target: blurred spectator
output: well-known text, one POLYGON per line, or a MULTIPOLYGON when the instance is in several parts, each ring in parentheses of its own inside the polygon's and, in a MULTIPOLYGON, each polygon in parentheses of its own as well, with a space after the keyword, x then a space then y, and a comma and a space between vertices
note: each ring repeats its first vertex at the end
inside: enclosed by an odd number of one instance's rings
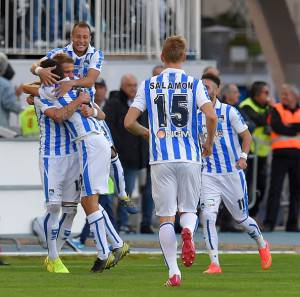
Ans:
POLYGON ((38 122, 34 106, 30 105, 29 105, 20 113, 19 120, 22 136, 38 136, 39 134, 39 129, 38 122))
POLYGON ((270 97, 270 90, 266 82, 258 81, 253 83, 250 90, 250 97, 246 98, 239 106, 240 108, 255 125, 255 128, 252 134, 253 140, 250 150, 251 153, 256 155, 258 159, 257 176, 253 177, 253 159, 248 159, 247 179, 249 192, 251 193, 253 178, 257 178, 257 192, 255 206, 249 210, 250 216, 255 217, 258 213, 260 204, 264 197, 266 185, 266 173, 267 157, 270 151, 270 129, 267 122, 267 117, 269 112, 269 108, 274 102, 270 97))
POLYGON ((152 76, 156 76, 160 74, 164 69, 163 65, 156 65, 152 70, 152 76))
MULTIPOLYGON (((126 187, 126 191, 130 197, 133 192, 139 169, 146 167, 146 163, 147 161, 144 156, 144 147, 142 138, 134 136, 127 131, 124 127, 124 119, 127 112, 135 97, 137 90, 137 80, 132 74, 127 74, 122 77, 120 90, 111 92, 108 100, 104 108, 104 111, 106 115, 106 121, 111 131, 116 149, 118 152, 120 160, 123 166, 126 187)), ((128 215, 126 209, 119 204, 117 212, 118 213, 117 222, 120 231, 131 232, 131 227, 128 223, 128 215)), ((146 119, 144 115, 140 119, 142 124, 145 125, 146 119)))
POLYGON ((254 122, 250 120, 245 112, 239 108, 238 103, 239 103, 240 93, 238 88, 236 84, 228 84, 224 85, 221 91, 221 94, 222 102, 233 106, 237 109, 238 109, 245 121, 247 125, 249 130, 252 134, 253 130, 254 132, 255 126, 254 122))
POLYGON ((203 71, 203 75, 206 74, 211 74, 217 77, 220 77, 220 73, 219 69, 216 69, 218 68, 211 66, 206 67, 203 71))
POLYGON ((273 158, 272 159, 271 178, 269 194, 267 204, 265 220, 265 231, 272 231, 276 225, 277 216, 280 206, 280 200, 284 179, 287 173, 289 178, 289 209, 288 218, 285 231, 296 232, 300 231, 298 224, 300 197, 299 187, 300 185, 300 103, 299 105, 300 96, 299 89, 291 85, 283 85, 280 98, 281 102, 274 105, 269 118, 272 130, 271 134, 273 158))
POLYGON ((95 91, 96 89, 95 98, 95 103, 101 108, 103 108, 105 106, 107 99, 106 94, 107 96, 107 88, 105 80, 103 78, 99 77, 95 82, 95 91))
POLYGON ((9 81, 8 79, 4 78, 5 73, 6 74, 8 67, 8 61, 6 55, 2 53, 0 53, 0 126, 7 128, 9 127, 9 118, 10 112, 13 112, 17 114, 21 112, 23 109, 16 95, 16 91, 9 81))

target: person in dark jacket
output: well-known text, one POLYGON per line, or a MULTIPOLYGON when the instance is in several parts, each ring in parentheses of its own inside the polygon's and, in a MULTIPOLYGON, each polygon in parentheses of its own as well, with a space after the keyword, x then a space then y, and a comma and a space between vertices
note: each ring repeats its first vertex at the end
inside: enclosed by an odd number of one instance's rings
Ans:
MULTIPOLYGON (((127 112, 135 97, 137 90, 137 80, 132 74, 127 74, 122 77, 120 90, 111 92, 108 100, 104 108, 104 111, 106 115, 106 121, 111 131, 115 146, 117 150, 123 167, 126 187, 126 191, 130 197, 134 189, 135 184, 138 174, 140 168, 145 168, 147 164, 147 160, 145 152, 146 145, 144 140, 140 137, 137 137, 129 133, 124 127, 124 119, 127 112)), ((128 223, 128 215, 123 206, 119 205, 118 207, 117 224, 120 231, 128 232, 132 231, 128 223)), ((144 114, 140 117, 140 121, 144 126, 147 120, 144 114)))

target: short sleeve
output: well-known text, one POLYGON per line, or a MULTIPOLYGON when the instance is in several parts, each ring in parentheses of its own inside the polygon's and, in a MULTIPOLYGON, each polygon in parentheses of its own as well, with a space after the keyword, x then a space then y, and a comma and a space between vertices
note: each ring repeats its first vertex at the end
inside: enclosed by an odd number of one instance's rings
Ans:
POLYGON ((245 122, 242 116, 236 108, 232 107, 231 106, 229 116, 231 124, 234 130, 239 134, 243 132, 248 129, 248 127, 245 122))
POLYGON ((205 103, 210 103, 211 101, 208 94, 206 87, 204 85, 201 80, 199 80, 197 85, 196 92, 196 97, 197 105, 200 109, 205 103))
POLYGON ((63 53, 64 52, 62 48, 56 48, 48 52, 45 58, 51 59, 56 55, 60 53, 63 53))
POLYGON ((134 107, 138 109, 142 112, 144 112, 146 110, 146 106, 145 89, 145 82, 143 81, 139 87, 135 98, 133 103, 132 103, 131 107, 134 107))
POLYGON ((101 50, 97 50, 93 55, 90 61, 89 68, 87 69, 94 69, 99 71, 100 73, 102 69, 103 59, 104 61, 104 55, 102 51, 101 50))
POLYGON ((52 102, 47 99, 39 98, 40 97, 35 97, 34 100, 34 105, 38 107, 38 109, 39 109, 44 113, 47 109, 51 108, 55 108, 55 106, 52 102))

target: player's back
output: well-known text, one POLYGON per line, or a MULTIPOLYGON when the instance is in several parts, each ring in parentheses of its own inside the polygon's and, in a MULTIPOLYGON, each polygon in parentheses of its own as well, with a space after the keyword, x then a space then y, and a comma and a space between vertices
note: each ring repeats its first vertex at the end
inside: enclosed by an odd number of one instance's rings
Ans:
POLYGON ((186 75, 184 71, 180 69, 174 69, 168 68, 159 75, 146 80, 144 83, 145 96, 149 118, 150 140, 150 164, 166 162, 199 162, 201 158, 200 148, 198 140, 197 121, 197 91, 199 91, 199 86, 203 87, 202 82, 190 76, 186 75))
MULTIPOLYGON (((232 106, 221 102, 217 99, 215 106, 215 110, 218 117, 218 121, 216 133, 213 146, 213 153, 210 157, 206 157, 203 161, 203 174, 225 174, 238 171, 235 165, 236 162, 239 158, 241 151, 241 147, 239 141, 239 134, 246 130, 247 126, 239 112, 232 106)), ((205 115, 200 111, 198 114, 198 125, 201 142, 205 142, 207 131, 205 115)))

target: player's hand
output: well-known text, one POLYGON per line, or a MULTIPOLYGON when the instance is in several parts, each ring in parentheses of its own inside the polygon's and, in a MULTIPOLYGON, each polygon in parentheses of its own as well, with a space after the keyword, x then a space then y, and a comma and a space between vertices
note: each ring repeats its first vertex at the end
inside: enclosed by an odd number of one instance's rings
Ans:
POLYGON ((84 117, 88 118, 89 117, 93 117, 94 112, 93 108, 92 108, 85 104, 84 103, 81 107, 81 113, 84 117))
POLYGON ((26 100, 27 104, 32 105, 34 105, 34 96, 30 95, 26 98, 26 100))
POLYGON ((202 145, 202 157, 209 157, 212 153, 212 146, 214 146, 210 143, 206 142, 202 145))
POLYGON ((239 169, 245 170, 247 167, 247 160, 243 158, 240 158, 236 163, 236 168, 239 169))
POLYGON ((64 81, 60 82, 58 87, 55 89, 54 90, 55 93, 57 97, 61 97, 65 95, 67 92, 71 90, 74 84, 74 81, 70 80, 68 81, 64 81))
POLYGON ((51 72, 57 66, 52 66, 54 67, 43 68, 39 70, 39 76, 42 82, 47 86, 53 85, 53 84, 57 83, 57 81, 60 77, 57 75, 51 72))
POLYGON ((144 139, 145 140, 148 142, 149 142, 149 130, 147 129, 148 130, 144 132, 142 136, 144 139))
POLYGON ((79 99, 80 103, 81 104, 89 104, 90 102, 90 97, 88 93, 86 92, 80 92, 77 98, 78 101, 79 99))

